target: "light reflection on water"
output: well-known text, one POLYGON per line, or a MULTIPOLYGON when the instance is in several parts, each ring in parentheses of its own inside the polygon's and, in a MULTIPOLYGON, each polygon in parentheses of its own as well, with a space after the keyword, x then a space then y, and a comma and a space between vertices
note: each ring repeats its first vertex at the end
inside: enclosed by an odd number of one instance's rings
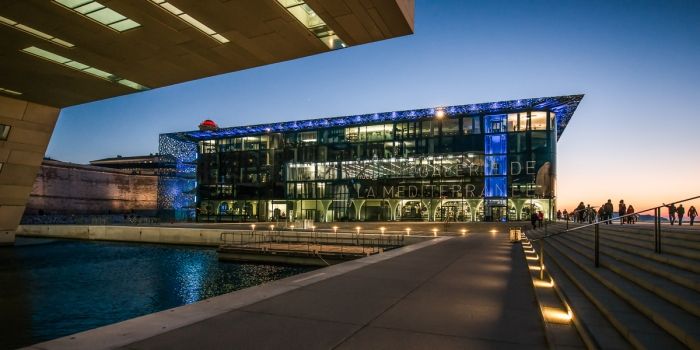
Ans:
POLYGON ((12 348, 47 340, 201 300, 218 295, 311 270, 310 268, 269 265, 222 263, 218 261, 214 249, 172 246, 18 238, 17 245, 0 249, 0 326, 0 348, 12 348))

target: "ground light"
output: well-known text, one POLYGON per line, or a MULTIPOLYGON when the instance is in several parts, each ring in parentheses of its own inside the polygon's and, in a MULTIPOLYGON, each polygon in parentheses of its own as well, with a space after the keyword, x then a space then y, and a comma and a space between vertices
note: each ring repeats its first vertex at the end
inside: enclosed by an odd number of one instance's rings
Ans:
POLYGON ((360 230, 362 229, 358 226, 355 228, 359 237, 360 234, 360 230))
POLYGON ((274 225, 270 225, 270 231, 274 231, 274 227, 276 227, 274 225))
POLYGON ((385 227, 380 227, 381 234, 384 235, 385 229, 385 227))
POLYGON ((411 229, 409 228, 407 228, 405 229, 408 236, 410 236, 410 233, 411 229))
POLYGON ((466 229, 462 229, 461 232, 462 236, 465 236, 466 234, 466 229))
POLYGON ((435 237, 437 236, 438 229, 434 228, 432 230, 434 238, 435 237))
POLYGON ((255 224, 251 224, 251 230, 254 231, 256 226, 255 224))
POLYGON ((290 225, 290 228, 293 232, 294 230, 294 225, 290 225))
POLYGON ((571 313, 561 309, 547 307, 543 307, 542 311, 545 319, 546 320, 551 323, 567 324, 571 321, 572 317, 571 313))
POLYGON ((336 238, 336 242, 338 237, 337 235, 337 231, 338 227, 336 226, 334 226, 332 227, 336 238))

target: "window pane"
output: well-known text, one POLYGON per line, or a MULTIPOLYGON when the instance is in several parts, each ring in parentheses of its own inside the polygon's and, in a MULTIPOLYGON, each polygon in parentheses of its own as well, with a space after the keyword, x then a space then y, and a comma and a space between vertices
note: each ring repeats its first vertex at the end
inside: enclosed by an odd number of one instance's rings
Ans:
POLYGON ((140 24, 132 20, 128 19, 115 23, 110 25, 110 27, 118 31, 125 31, 140 26, 140 24))
POLYGON ((105 24, 109 24, 126 19, 126 17, 108 8, 106 8, 87 14, 88 17, 92 18, 101 23, 105 24))
POLYGON ((485 156, 485 166, 484 170, 486 176, 501 175, 507 175, 507 156, 485 156))
POLYGON ((479 117, 465 117, 463 121, 463 126, 464 134, 478 134, 481 132, 480 129, 480 122, 479 117))
POLYGON ((546 130, 547 128, 547 112, 546 112, 535 111, 531 112, 531 130, 546 130))
POLYGON ((10 126, 0 124, 0 140, 7 140, 9 134, 10 128, 10 126))
POLYGON ((58 3, 70 8, 74 8, 92 1, 93 0, 53 0, 58 3))
POLYGON ((307 28, 318 27, 316 26, 325 25, 325 23, 307 4, 304 4, 288 8, 288 11, 295 17, 307 28))
POLYGON ((459 120, 457 119, 444 119, 442 122, 442 135, 450 136, 453 135, 457 135, 459 130, 459 120))
POLYGON ((505 134, 499 134, 497 135, 486 135, 485 140, 485 154, 507 154, 507 142, 505 134))
POLYGON ((507 115, 503 114, 501 115, 488 115, 484 117, 485 129, 485 133, 495 133, 506 132, 506 125, 507 115))

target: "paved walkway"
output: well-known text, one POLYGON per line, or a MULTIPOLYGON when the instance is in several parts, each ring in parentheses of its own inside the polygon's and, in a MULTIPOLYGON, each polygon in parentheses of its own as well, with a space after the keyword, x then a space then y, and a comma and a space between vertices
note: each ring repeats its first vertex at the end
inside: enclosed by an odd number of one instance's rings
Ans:
POLYGON ((317 282, 235 310, 128 345, 126 349, 232 349, 353 349, 500 348, 545 348, 546 342, 541 319, 521 249, 507 242, 505 234, 484 233, 455 238, 317 282))

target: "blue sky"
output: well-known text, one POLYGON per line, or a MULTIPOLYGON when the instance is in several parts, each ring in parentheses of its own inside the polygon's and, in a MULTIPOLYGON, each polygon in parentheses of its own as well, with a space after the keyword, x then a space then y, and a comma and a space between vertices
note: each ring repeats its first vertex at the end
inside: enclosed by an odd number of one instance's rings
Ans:
POLYGON ((585 97, 559 143, 558 177, 560 208, 582 200, 598 205, 609 198, 623 198, 640 206, 700 194, 697 132, 699 124, 695 102, 700 100, 700 1, 624 0, 594 1, 528 0, 516 1, 442 1, 416 0, 415 35, 341 50, 64 109, 60 117, 46 155, 56 159, 80 163, 116 155, 135 155, 157 152, 158 133, 195 129, 203 119, 214 119, 221 127, 309 118, 536 97, 584 93, 585 97))

